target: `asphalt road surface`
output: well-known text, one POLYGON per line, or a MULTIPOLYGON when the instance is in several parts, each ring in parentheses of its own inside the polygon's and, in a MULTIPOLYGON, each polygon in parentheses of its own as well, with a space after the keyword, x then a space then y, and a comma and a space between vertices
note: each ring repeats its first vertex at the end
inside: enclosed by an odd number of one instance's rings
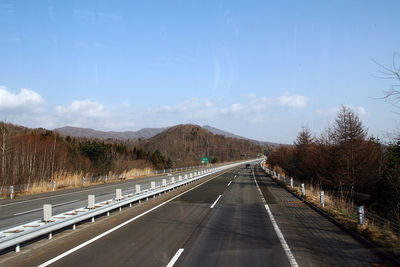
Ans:
POLYGON ((177 173, 170 176, 164 175, 134 179, 121 182, 117 182, 67 190, 62 190, 54 192, 50 192, 42 194, 23 197, 13 200, 0 200, 0 230, 4 230, 16 226, 33 221, 41 219, 43 214, 43 204, 52 204, 52 213, 55 215, 86 206, 88 199, 88 195, 95 195, 96 199, 96 203, 99 202, 111 199, 115 196, 115 190, 121 187, 123 194, 134 193, 136 183, 141 185, 141 190, 150 189, 150 181, 155 181, 157 186, 161 185, 163 179, 167 179, 168 183, 173 176, 177 182, 178 175, 183 175, 192 173, 199 170, 195 170, 186 172, 177 173))
POLYGON ((194 183, 189 192, 187 187, 176 190, 108 217, 99 218, 94 224, 86 223, 74 231, 70 230, 56 235, 53 240, 41 240, 23 247, 20 253, 10 253, 0 256, 0 265, 9 266, 36 266, 43 263, 53 266, 227 266, 383 266, 391 264, 385 259, 381 258, 370 248, 365 246, 304 204, 273 182, 257 167, 253 177, 252 169, 247 169, 243 166, 205 180, 194 183), (257 179, 261 194, 254 179, 257 179))

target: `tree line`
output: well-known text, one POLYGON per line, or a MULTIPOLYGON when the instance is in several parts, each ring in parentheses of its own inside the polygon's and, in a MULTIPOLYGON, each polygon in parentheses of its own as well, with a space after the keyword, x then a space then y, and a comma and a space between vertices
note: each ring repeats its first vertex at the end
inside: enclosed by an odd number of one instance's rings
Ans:
POLYGON ((336 193, 346 199, 367 205, 377 213, 388 218, 400 220, 400 141, 394 141, 388 144, 383 144, 379 139, 369 136, 358 115, 348 107, 342 106, 338 112, 333 125, 318 137, 314 136, 307 127, 303 127, 299 133, 293 145, 281 146, 269 154, 268 162, 272 167, 279 166, 289 175, 302 181, 336 193))
POLYGON ((90 173, 93 175, 99 175, 106 174, 110 172, 121 172, 133 168, 141 168, 150 167, 156 169, 165 169, 174 167, 172 161, 157 150, 151 152, 146 151, 132 143, 128 142, 110 141, 106 142, 104 141, 78 138, 64 137, 55 132, 43 129, 30 129, 18 126, 8 123, 0 122, 0 186, 23 184, 30 184, 34 182, 48 181, 52 180, 54 173, 61 172, 79 172, 90 173))

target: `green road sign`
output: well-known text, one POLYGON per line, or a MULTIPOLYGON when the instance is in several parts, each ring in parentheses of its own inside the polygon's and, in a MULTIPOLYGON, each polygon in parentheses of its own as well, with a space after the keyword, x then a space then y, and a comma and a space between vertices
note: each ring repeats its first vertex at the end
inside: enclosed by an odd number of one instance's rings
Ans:
POLYGON ((207 157, 202 157, 201 160, 202 163, 209 163, 209 158, 207 157))

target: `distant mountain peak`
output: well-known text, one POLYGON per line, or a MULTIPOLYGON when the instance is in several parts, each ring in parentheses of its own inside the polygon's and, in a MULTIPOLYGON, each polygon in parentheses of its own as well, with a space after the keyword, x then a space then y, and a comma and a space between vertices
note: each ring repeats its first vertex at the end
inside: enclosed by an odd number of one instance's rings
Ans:
POLYGON ((254 140, 241 136, 207 125, 202 126, 193 124, 180 124, 173 126, 169 127, 157 128, 143 128, 137 131, 126 131, 122 132, 106 131, 100 131, 89 128, 84 128, 69 126, 53 129, 64 136, 78 137, 85 138, 93 138, 103 140, 111 139, 120 140, 128 140, 149 139, 167 130, 188 130, 192 128, 201 129, 205 130, 215 135, 221 135, 225 137, 239 139, 243 140, 247 140, 253 143, 265 146, 276 146, 277 144, 273 143, 254 140))
POLYGON ((104 140, 108 139, 125 140, 133 139, 146 138, 144 139, 150 138, 168 128, 169 127, 161 128, 144 128, 138 131, 126 131, 122 132, 106 131, 100 131, 89 128, 84 128, 68 126, 64 126, 66 127, 57 128, 53 130, 65 136, 77 137, 88 138, 94 138, 104 140))

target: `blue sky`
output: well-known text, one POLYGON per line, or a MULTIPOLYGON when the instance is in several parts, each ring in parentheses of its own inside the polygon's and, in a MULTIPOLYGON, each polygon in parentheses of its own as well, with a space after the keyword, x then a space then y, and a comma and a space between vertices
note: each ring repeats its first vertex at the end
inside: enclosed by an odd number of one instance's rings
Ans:
POLYGON ((250 138, 275 142, 292 143, 303 124, 318 134, 332 123, 337 108, 342 104, 352 107, 358 113, 370 134, 382 137, 399 127, 399 110, 377 98, 394 82, 377 78, 380 69, 373 60, 390 67, 394 53, 400 53, 400 36, 399 1, 140 1, 43 1, 14 1, 0 0, 0 119, 27 126, 53 128, 67 125, 92 128, 100 130, 137 130, 143 127, 160 127, 183 123, 207 124, 250 138))

